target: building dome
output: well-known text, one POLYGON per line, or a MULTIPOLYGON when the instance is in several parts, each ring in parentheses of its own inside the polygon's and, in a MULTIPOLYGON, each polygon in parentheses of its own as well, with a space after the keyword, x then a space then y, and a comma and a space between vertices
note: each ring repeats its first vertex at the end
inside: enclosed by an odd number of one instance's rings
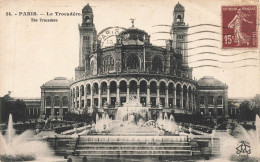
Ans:
POLYGON ((120 36, 123 40, 123 44, 126 45, 142 45, 144 44, 144 40, 149 38, 148 33, 143 30, 137 29, 139 28, 132 27, 130 28, 129 28, 123 31, 119 34, 119 38, 120 36))
POLYGON ((54 79, 49 81, 44 84, 45 87, 65 87, 70 86, 70 82, 67 78, 63 77, 55 77, 54 79))
POLYGON ((148 35, 144 30, 139 29, 135 27, 130 27, 132 28, 129 28, 121 32, 119 35, 123 35, 137 33, 137 34, 148 35))
POLYGON ((82 12, 88 13, 92 13, 92 9, 88 3, 82 10, 82 12))
POLYGON ((174 8, 174 12, 180 12, 180 11, 184 12, 185 10, 183 6, 178 2, 178 4, 176 4, 174 8))
POLYGON ((226 85, 222 82, 218 80, 211 76, 205 76, 198 81, 198 86, 205 87, 211 87, 209 86, 213 87, 211 86, 216 87, 225 87, 226 85))

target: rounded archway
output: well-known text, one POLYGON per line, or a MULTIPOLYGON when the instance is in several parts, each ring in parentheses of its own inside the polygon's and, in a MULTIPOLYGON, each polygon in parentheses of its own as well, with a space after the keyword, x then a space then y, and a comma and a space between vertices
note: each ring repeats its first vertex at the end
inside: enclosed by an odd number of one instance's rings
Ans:
POLYGON ((80 87, 80 92, 81 96, 84 96, 84 86, 82 84, 80 87))
POLYGON ((181 84, 177 84, 176 87, 176 105, 179 109, 181 106, 181 101, 182 103, 181 98, 181 93, 182 89, 181 88, 181 84))
POLYGON ((168 93, 169 95, 173 95, 174 85, 173 83, 169 83, 168 88, 168 93))
POLYGON ((140 91, 141 93, 145 93, 146 95, 147 91, 147 82, 144 80, 143 79, 140 83, 140 91))
POLYGON ((136 94, 137 92, 137 82, 135 80, 131 80, 133 81, 130 81, 129 86, 130 84, 129 88, 131 94, 132 93, 136 94))
POLYGON ((62 106, 68 106, 68 97, 66 96, 65 95, 62 99, 62 106))
POLYGON ((98 85, 99 84, 95 83, 93 85, 93 93, 94 95, 98 95, 98 85))
POLYGON ((166 87, 166 86, 165 82, 160 82, 159 90, 160 94, 161 95, 165 95, 166 87))
POLYGON ((101 94, 105 95, 107 91, 107 83, 106 82, 102 82, 101 85, 101 94))
POLYGON ((126 65, 127 69, 140 69, 140 60, 138 56, 134 54, 133 54, 129 56, 128 56, 126 61, 126 65))
POLYGON ((163 67, 162 60, 160 57, 156 56, 155 56, 152 61, 152 71, 158 72, 162 72, 163 71, 163 67))
POLYGON ((123 81, 120 81, 119 87, 120 89, 120 93, 126 93, 127 91, 127 82, 125 80, 121 80, 123 81))
POLYGON ((183 88, 183 106, 185 109, 188 105, 187 106, 186 102, 188 98, 187 99, 188 90, 186 85, 184 85, 183 88))
POLYGON ((157 92, 157 83, 154 81, 153 80, 150 84, 150 90, 151 94, 156 94, 157 92))
POLYGON ((116 94, 117 90, 117 83, 115 81, 111 81, 110 84, 110 93, 112 94, 116 94))
POLYGON ((54 99, 54 106, 58 107, 59 105, 60 107, 60 98, 57 96, 55 96, 54 99))
POLYGON ((91 93, 91 89, 90 84, 87 84, 86 93, 88 95, 92 94, 91 93))

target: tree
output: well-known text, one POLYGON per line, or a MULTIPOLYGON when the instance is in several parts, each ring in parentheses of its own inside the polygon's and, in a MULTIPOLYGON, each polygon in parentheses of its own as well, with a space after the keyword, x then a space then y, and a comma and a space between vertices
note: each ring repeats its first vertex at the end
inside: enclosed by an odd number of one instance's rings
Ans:
POLYGON ((1 100, 1 108, 0 106, 1 111, 1 115, 0 119, 2 123, 7 122, 8 118, 9 118, 9 114, 12 114, 14 122, 15 121, 22 121, 26 120, 26 115, 25 113, 26 109, 26 105, 23 100, 15 100, 10 96, 11 92, 9 92, 9 93, 2 97, 1 100))
POLYGON ((89 124, 91 123, 93 118, 92 119, 92 114, 88 113, 86 112, 88 111, 85 111, 81 114, 76 113, 72 112, 69 112, 64 115, 63 119, 69 121, 85 122, 89 124))
POLYGON ((255 119, 256 111, 254 110, 256 110, 253 106, 252 108, 252 103, 251 105, 250 101, 243 101, 240 105, 241 119, 243 120, 247 120, 251 121, 255 119))

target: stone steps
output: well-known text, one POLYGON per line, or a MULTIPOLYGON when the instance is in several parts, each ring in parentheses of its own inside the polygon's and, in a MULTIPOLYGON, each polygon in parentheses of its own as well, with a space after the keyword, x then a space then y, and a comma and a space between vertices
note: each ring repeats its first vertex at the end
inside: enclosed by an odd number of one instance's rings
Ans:
POLYGON ((118 155, 122 156, 129 155, 168 155, 175 156, 173 155, 186 156, 192 156, 192 151, 190 150, 76 150, 75 153, 76 155, 81 156, 92 155, 90 156, 101 155, 118 155))
POLYGON ((85 145, 83 144, 88 145, 88 144, 91 145, 126 145, 124 144, 131 145, 145 145, 158 146, 156 145, 163 146, 188 146, 190 145, 189 142, 153 142, 137 141, 111 141, 113 142, 106 141, 102 141, 98 142, 94 141, 93 142, 89 141, 79 141, 80 146, 81 145, 85 145))
POLYGON ((157 142, 162 143, 183 142, 187 142, 187 136, 80 136, 80 142, 117 142, 157 142))
POLYGON ((157 146, 145 145, 146 146, 140 145, 142 146, 138 145, 102 145, 104 146, 98 145, 81 145, 81 144, 77 146, 77 150, 94 150, 92 149, 101 150, 115 150, 119 149, 124 150, 157 150, 191 150, 191 146, 160 146, 162 145, 157 146))
POLYGON ((196 154, 197 150, 193 150, 190 141, 189 143, 186 136, 128 136, 80 136, 74 146, 73 150, 67 150, 67 154, 72 154, 78 156, 137 156, 180 156, 189 157, 196 154))

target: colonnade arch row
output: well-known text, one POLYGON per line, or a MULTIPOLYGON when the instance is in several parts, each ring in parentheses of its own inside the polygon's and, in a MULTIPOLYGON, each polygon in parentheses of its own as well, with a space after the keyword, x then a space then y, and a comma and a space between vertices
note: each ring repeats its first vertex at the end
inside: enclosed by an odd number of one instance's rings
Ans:
POLYGON ((117 104, 121 105, 129 100, 130 96, 132 96, 145 106, 151 104, 152 107, 158 107, 160 103, 164 107, 171 108, 177 108, 191 110, 196 110, 196 87, 193 83, 176 81, 161 79, 160 80, 152 79, 148 80, 144 78, 139 79, 133 78, 125 79, 127 78, 122 78, 119 80, 114 79, 108 80, 104 79, 99 81, 97 80, 93 81, 90 80, 83 83, 81 82, 71 86, 71 91, 72 101, 71 103, 73 108, 82 108, 91 107, 95 106, 101 108, 106 104, 113 107, 117 104))

